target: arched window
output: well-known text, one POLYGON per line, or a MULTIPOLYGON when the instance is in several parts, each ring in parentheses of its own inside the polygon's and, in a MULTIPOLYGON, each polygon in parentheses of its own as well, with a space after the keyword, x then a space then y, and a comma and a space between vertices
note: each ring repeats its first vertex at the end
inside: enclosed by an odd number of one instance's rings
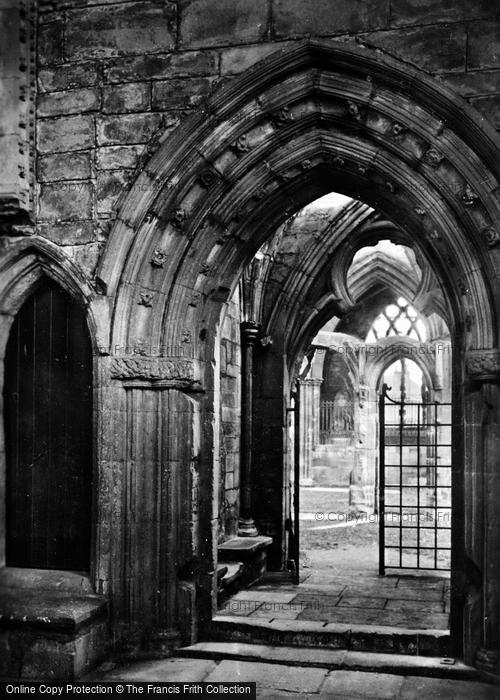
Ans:
POLYGON ((392 336, 408 336, 423 343, 427 338, 427 333, 425 324, 417 312, 404 298, 400 297, 395 304, 389 304, 379 316, 374 321, 367 335, 366 340, 367 343, 373 343, 382 338, 392 336))
POLYGON ((92 358, 90 339, 84 313, 58 285, 46 278, 20 310, 12 326, 6 350, 4 394, 7 471, 6 476, 6 562, 8 566, 88 571, 90 566, 92 475, 92 358))

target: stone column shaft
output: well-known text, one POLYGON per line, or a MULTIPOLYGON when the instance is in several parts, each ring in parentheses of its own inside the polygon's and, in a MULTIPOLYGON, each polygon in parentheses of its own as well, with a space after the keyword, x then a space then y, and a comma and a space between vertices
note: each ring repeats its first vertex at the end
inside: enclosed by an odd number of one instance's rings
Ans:
POLYGON ((252 465, 253 459, 252 450, 253 428, 253 360, 254 346, 257 340, 260 328, 258 324, 250 322, 241 323, 242 367, 241 408, 241 427, 240 486, 241 491, 239 524, 238 531, 238 536, 254 536, 258 535, 252 513, 252 465))

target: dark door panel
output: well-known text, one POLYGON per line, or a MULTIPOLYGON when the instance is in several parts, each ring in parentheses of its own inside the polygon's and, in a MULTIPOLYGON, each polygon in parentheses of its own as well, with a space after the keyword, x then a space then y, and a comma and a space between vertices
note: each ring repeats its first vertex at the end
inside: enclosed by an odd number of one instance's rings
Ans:
POLYGON ((24 304, 13 323, 6 351, 4 396, 6 409, 7 509, 6 555, 9 566, 88 571, 90 555, 92 475, 92 357, 90 340, 83 310, 73 303, 70 297, 53 282, 46 280, 24 304))

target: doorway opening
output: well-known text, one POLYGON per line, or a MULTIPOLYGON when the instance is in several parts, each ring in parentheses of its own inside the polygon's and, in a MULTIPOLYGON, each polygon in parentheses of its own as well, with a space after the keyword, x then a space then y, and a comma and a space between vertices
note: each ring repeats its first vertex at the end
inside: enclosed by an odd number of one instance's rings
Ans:
MULTIPOLYGON (((237 431, 233 397, 227 390, 233 384, 243 393, 248 380, 239 381, 238 358, 231 329, 239 304, 242 324, 252 326, 252 459, 254 469, 251 511, 257 515, 255 529, 279 542, 280 533, 270 529, 266 520, 273 521, 257 494, 270 492, 280 477, 274 468, 275 459, 283 459, 286 477, 283 490, 285 545, 281 570, 268 575, 268 581, 282 581, 273 593, 262 588, 256 598, 283 594, 288 602, 273 612, 275 618, 440 630, 447 634, 450 609, 449 592, 451 526, 444 535, 434 527, 433 550, 439 549, 439 567, 424 566, 429 559, 431 527, 419 527, 418 517, 448 510, 447 523, 450 527, 451 484, 432 481, 432 472, 441 479, 440 452, 429 444, 431 431, 441 436, 440 421, 447 419, 451 446, 451 413, 440 414, 451 401, 451 346, 446 298, 428 262, 406 233, 364 203, 331 192, 290 217, 258 251, 229 304, 221 341, 222 436, 221 443, 226 487, 221 499, 227 501, 226 536, 235 528, 234 474, 230 470, 237 431), (413 404, 420 406, 416 428, 403 425, 401 447, 380 415, 380 398, 386 385, 393 387, 392 400, 404 403, 404 415, 413 417, 413 404), (290 374, 276 376, 278 348, 274 348, 278 318, 290 374), (384 496, 396 490, 389 453, 397 447, 400 454, 399 504, 384 496), (273 434, 277 441, 285 423, 286 446, 281 454, 262 450, 273 434), (417 513, 417 542, 405 519, 417 513), (392 560, 397 522, 401 561, 392 560), (442 407, 432 429, 427 423, 436 404, 442 407), (387 451, 385 482, 381 470, 380 449, 387 451), (414 564, 407 558, 414 549, 418 553, 414 564), (448 501, 431 501, 446 492, 448 501), (388 533, 388 518, 394 518, 394 528, 388 533), (309 322, 300 321, 311 307, 309 322), (289 583, 299 584, 292 596, 289 583), (257 336, 258 320, 264 330, 257 336)), ((258 606, 251 610, 253 591, 239 593, 237 603, 224 611, 250 617, 266 617, 267 611, 258 606)))
POLYGON ((6 566, 16 567, 89 572, 90 566, 92 487, 92 358, 91 343, 84 312, 56 283, 46 278, 23 304, 12 325, 6 350, 4 396, 7 470, 6 475, 6 566))

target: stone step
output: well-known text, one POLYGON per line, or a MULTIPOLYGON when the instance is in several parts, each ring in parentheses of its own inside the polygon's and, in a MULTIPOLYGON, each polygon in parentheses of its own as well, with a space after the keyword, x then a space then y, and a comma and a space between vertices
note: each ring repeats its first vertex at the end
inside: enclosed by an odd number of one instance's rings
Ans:
POLYGON ((423 630, 384 626, 350 625, 335 623, 325 623, 320 621, 275 619, 270 621, 232 616, 218 615, 213 618, 210 628, 209 637, 211 641, 226 641, 245 643, 265 643, 273 646, 312 647, 392 654, 402 654, 411 656, 446 657, 450 655, 451 642, 448 630, 423 630))
POLYGON ((480 680, 480 673, 474 668, 470 667, 455 659, 380 653, 305 647, 299 649, 291 646, 273 646, 251 643, 217 642, 201 642, 175 651, 175 655, 190 658, 224 660, 258 661, 295 667, 324 668, 331 670, 352 670, 394 674, 466 680, 480 680))

